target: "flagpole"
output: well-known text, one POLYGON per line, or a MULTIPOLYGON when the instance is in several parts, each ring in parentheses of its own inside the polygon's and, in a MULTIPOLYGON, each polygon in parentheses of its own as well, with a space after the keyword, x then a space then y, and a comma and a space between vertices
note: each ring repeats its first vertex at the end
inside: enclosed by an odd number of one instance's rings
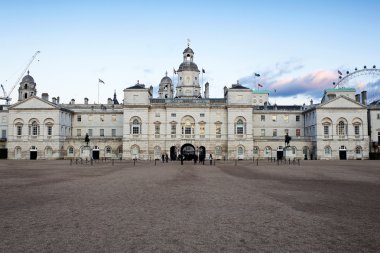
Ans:
POLYGON ((201 82, 201 96, 202 98, 203 90, 203 67, 202 69, 201 82))
POLYGON ((99 88, 100 84, 99 86, 100 82, 99 80, 98 82, 98 105, 99 103, 99 88))

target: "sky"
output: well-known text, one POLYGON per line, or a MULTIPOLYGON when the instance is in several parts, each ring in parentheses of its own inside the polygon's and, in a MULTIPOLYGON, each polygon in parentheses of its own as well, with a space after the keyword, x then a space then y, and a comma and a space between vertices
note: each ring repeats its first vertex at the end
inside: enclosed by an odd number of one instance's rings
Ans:
MULTIPOLYGON (((190 46, 195 52, 194 61, 200 69, 204 68, 203 82, 210 82, 210 97, 223 97, 223 86, 229 87, 237 82, 256 90, 259 82, 270 94, 270 103, 285 104, 296 104, 309 103, 310 98, 319 103, 325 88, 332 88, 339 76, 338 70, 344 73, 367 66, 380 65, 380 34, 378 30, 380 1, 321 0, 317 1, 283 0, 251 1, 236 0, 232 1, 147 1, 49 0, 0 0, 0 82, 8 93, 19 78, 31 58, 37 50, 41 52, 28 69, 37 84, 37 95, 47 92, 51 98, 59 96, 62 103, 67 103, 73 98, 81 104, 86 96, 91 103, 98 103, 98 86, 100 103, 104 103, 115 91, 120 102, 123 98, 123 90, 139 81, 147 86, 153 86, 156 92, 159 82, 166 72, 176 83, 177 77, 173 75, 173 68, 177 69, 182 61, 182 53, 190 38, 190 46), (99 77, 105 84, 98 84, 99 77), (254 77, 254 73, 259 73, 260 77, 254 77)), ((379 94, 380 76, 362 76, 344 84, 359 89, 371 89, 369 97, 379 94)), ((12 103, 16 103, 18 96, 18 84, 11 94, 12 103)))

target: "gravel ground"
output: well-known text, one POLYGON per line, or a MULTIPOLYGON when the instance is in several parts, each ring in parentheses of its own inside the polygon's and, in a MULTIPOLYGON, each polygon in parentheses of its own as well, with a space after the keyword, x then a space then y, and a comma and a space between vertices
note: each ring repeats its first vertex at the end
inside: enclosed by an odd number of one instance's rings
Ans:
POLYGON ((380 169, 378 161, 301 161, 301 165, 286 165, 260 161, 258 166, 250 161, 228 162, 217 162, 216 166, 196 165, 186 161, 182 167, 177 161, 166 164, 138 161, 134 167, 131 161, 118 161, 114 164, 101 162, 90 165, 72 165, 67 161, 0 161, 0 252, 380 252, 380 169))

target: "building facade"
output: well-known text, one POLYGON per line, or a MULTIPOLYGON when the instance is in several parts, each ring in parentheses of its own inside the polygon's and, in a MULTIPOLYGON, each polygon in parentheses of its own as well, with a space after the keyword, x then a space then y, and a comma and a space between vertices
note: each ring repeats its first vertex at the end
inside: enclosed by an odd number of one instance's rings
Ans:
POLYGON ((0 143, 10 159, 66 159, 82 157, 86 144, 84 140, 86 133, 90 139, 89 145, 92 158, 98 159, 103 157, 129 159, 158 159, 164 154, 168 154, 171 159, 177 159, 181 153, 186 159, 191 159, 195 156, 209 158, 211 154, 214 159, 258 159, 277 158, 324 159, 368 159, 370 152, 377 152, 380 135, 380 108, 377 104, 367 105, 365 99, 365 93, 357 94, 354 89, 325 89, 321 103, 305 105, 270 105, 269 100, 269 90, 252 90, 238 83, 224 88, 224 96, 220 98, 210 98, 208 82, 203 92, 199 78, 200 72, 194 60, 194 51, 188 46, 183 52, 183 60, 176 71, 178 75, 178 81, 176 87, 166 73, 159 84, 158 97, 153 97, 153 88, 138 83, 124 89, 123 103, 119 103, 115 93, 113 99, 109 98, 105 104, 89 104, 86 97, 81 104, 72 99, 68 104, 61 103, 58 97, 50 99, 47 93, 37 96, 37 85, 29 73, 22 79, 19 89, 19 102, 9 106, 2 106, 0 111, 2 136, 0 143), (284 143, 285 135, 291 136, 290 145, 284 143))

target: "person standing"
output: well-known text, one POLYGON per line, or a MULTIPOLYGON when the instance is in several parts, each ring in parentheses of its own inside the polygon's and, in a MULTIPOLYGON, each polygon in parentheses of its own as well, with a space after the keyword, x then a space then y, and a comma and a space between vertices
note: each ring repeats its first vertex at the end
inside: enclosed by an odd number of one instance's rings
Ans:
POLYGON ((212 164, 212 162, 213 158, 211 152, 209 156, 210 164, 211 166, 212 164))

